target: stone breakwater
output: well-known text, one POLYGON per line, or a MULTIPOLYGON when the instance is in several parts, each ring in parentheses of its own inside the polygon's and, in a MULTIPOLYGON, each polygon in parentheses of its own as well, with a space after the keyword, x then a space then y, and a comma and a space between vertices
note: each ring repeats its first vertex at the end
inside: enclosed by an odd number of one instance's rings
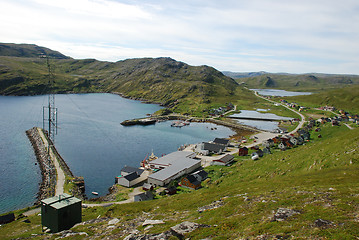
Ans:
POLYGON ((56 179, 56 170, 54 164, 48 157, 47 149, 40 136, 38 130, 35 126, 34 128, 27 130, 26 133, 33 147, 39 166, 41 171, 42 179, 37 197, 37 202, 36 200, 35 205, 39 204, 41 200, 55 195, 56 179))
POLYGON ((64 160, 54 147, 51 148, 51 158, 49 157, 48 152, 48 144, 50 140, 48 138, 42 129, 35 127, 34 128, 27 130, 26 133, 32 145, 41 171, 42 179, 39 190, 37 198, 35 205, 39 204, 41 200, 50 197, 54 196, 56 194, 57 176, 57 171, 55 166, 54 161, 57 161, 60 167, 64 173, 66 177, 65 184, 72 183, 72 187, 68 190, 73 195, 82 199, 86 199, 85 190, 85 186, 83 177, 77 177, 73 174, 68 166, 64 160), (42 131, 41 135, 39 131, 42 131), (42 135, 45 139, 40 136, 42 135))

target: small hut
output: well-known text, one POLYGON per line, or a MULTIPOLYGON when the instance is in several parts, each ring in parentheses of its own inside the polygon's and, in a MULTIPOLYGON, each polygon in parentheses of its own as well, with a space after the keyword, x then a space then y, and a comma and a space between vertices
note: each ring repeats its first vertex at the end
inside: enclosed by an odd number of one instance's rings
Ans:
POLYGON ((41 222, 43 227, 45 226, 51 230, 51 232, 58 232, 64 230, 68 230, 77 223, 80 223, 82 220, 82 201, 75 197, 65 193, 49 198, 45 199, 41 201, 41 222))

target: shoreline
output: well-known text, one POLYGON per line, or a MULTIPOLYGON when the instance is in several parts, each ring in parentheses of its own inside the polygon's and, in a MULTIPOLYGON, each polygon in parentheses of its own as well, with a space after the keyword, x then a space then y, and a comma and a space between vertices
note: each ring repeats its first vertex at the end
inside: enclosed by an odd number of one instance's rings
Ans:
POLYGON ((48 158, 47 147, 44 141, 50 141, 42 129, 34 127, 26 131, 26 134, 32 145, 38 163, 41 171, 42 178, 37 195, 37 201, 32 205, 39 205, 41 200, 50 197, 60 194, 64 192, 64 184, 66 184, 66 177, 70 177, 72 182, 75 186, 70 190, 71 194, 82 199, 87 199, 85 192, 85 187, 83 178, 74 176, 70 169, 55 147, 53 146, 51 149, 51 153, 50 161, 48 158), (60 170, 61 172, 61 180, 58 180, 60 170), (43 140, 41 134, 45 138, 43 140))
POLYGON ((52 161, 47 161, 47 155, 46 148, 40 136, 36 127, 34 127, 26 131, 26 134, 30 141, 33 147, 35 155, 41 171, 42 178, 37 195, 37 200, 33 205, 39 205, 41 200, 55 195, 56 178, 56 174, 55 167, 52 161))

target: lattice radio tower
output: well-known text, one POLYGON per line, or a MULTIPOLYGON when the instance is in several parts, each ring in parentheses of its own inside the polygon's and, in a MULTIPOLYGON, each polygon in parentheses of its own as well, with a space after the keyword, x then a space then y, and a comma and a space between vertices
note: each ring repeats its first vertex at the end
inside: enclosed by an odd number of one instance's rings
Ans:
POLYGON ((43 57, 45 57, 48 70, 48 87, 49 91, 48 100, 48 104, 47 106, 43 106, 43 129, 45 130, 46 124, 47 126, 48 136, 50 141, 49 142, 48 151, 50 151, 51 147, 54 145, 55 141, 55 136, 57 133, 57 108, 55 107, 55 103, 54 86, 53 88, 54 82, 54 77, 52 67, 51 67, 48 55, 44 55, 43 57))

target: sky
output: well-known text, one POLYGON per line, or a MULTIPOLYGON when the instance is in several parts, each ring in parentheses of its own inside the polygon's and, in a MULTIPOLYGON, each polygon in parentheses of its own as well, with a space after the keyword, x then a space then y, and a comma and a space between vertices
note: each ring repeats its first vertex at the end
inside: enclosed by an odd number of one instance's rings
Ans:
POLYGON ((273 72, 304 73, 314 72, 344 74, 359 74, 359 0, 353 0, 194 0, 0 0, 0 42, 9 43, 27 43, 47 47, 76 59, 94 58, 100 60, 113 62, 130 58, 155 57, 168 57, 193 65, 209 65, 221 71, 248 72, 262 71, 273 72))

